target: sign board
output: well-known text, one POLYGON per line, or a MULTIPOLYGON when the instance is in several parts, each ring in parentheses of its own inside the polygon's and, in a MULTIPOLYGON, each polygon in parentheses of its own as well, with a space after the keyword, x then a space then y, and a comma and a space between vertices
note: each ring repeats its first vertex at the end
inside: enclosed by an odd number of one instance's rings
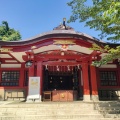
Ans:
POLYGON ((29 77, 29 88, 28 95, 28 99, 36 99, 40 98, 40 77, 29 77))

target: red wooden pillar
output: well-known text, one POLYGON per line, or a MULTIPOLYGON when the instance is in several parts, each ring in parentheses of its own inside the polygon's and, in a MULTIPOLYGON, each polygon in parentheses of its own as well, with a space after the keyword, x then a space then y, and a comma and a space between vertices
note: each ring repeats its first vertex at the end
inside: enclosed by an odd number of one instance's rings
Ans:
POLYGON ((92 96, 92 100, 98 100, 98 91, 97 82, 97 78, 96 67, 91 65, 90 66, 90 70, 91 84, 92 96))
POLYGON ((25 64, 21 64, 20 76, 19 85, 21 87, 25 86, 24 85, 24 74, 25 64))
MULTIPOLYGON (((28 88, 29 90, 29 77, 34 77, 34 64, 31 64, 33 65, 29 67, 29 71, 28 74, 29 72, 28 81, 28 88)), ((28 91, 28 89, 26 95, 27 94, 28 96, 28 91)))
POLYGON ((34 77, 34 64, 31 64, 33 65, 29 67, 29 77, 34 77))
POLYGON ((83 99, 83 82, 82 75, 82 71, 83 70, 79 69, 79 95, 80 99, 83 99))
POLYGON ((43 83, 43 72, 42 61, 38 62, 37 63, 37 77, 40 77, 40 95, 42 96, 43 83))
POLYGON ((0 66, 0 84, 2 81, 2 74, 1 63, 0 66))
MULTIPOLYGON (((1 64, 0 64, 0 85, 2 81, 2 69, 1 69, 1 64)), ((1 90, 1 88, 0 88, 0 96, 2 92, 4 92, 4 90, 1 90)), ((3 99, 5 96, 2 96, 3 99)), ((2 93, 5 94, 5 93, 2 93)), ((0 86, 0 87, 2 87, 0 86)))
POLYGON ((88 62, 86 61, 87 62, 83 62, 82 65, 82 73, 83 87, 83 100, 86 101, 90 101, 90 94, 89 81, 88 68, 88 62))
POLYGON ((118 83, 118 86, 120 86, 120 65, 118 63, 117 68, 118 78, 118 82, 117 80, 118 83))

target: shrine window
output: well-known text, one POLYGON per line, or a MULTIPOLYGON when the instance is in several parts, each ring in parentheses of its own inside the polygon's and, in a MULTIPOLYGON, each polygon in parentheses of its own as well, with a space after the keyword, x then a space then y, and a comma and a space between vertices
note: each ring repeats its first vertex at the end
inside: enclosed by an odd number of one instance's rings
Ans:
POLYGON ((1 81, 0 86, 18 86, 19 84, 20 72, 18 71, 2 71, 1 81))
POLYGON ((100 80, 101 86, 116 86, 117 84, 117 76, 116 71, 100 71, 100 80))

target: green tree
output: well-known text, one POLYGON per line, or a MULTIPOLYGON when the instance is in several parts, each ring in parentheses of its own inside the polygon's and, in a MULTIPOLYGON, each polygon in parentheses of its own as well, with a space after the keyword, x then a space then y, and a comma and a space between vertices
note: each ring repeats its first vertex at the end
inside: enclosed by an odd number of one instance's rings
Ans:
MULTIPOLYGON (((100 33, 101 38, 107 37, 107 39, 112 41, 116 42, 120 41, 120 0, 92 0, 92 4, 88 5, 86 2, 90 0, 73 0, 67 4, 72 8, 72 14, 68 22, 74 22, 77 20, 79 20, 79 22, 85 22, 85 25, 91 27, 89 28, 94 29, 100 31, 101 31, 101 35, 100 33)), ((120 57, 120 46, 115 47, 115 48, 107 46, 109 45, 104 46, 93 45, 93 48, 91 49, 99 51, 102 53, 107 53, 107 55, 103 57, 100 61, 97 61, 93 62, 93 65, 97 66, 108 63, 108 62, 113 60, 115 59, 119 59, 120 57)))
POLYGON ((0 40, 5 41, 17 41, 21 39, 21 35, 20 35, 19 31, 17 31, 12 28, 13 29, 9 28, 8 22, 6 21, 2 21, 2 25, 0 27, 0 40))
POLYGON ((86 26, 90 26, 88 27, 93 28, 96 30, 100 30, 101 32, 100 36, 102 37, 107 36, 108 41, 109 40, 116 41, 120 40, 120 0, 92 0, 92 5, 87 5, 87 1, 90 1, 88 0, 73 0, 67 4, 72 8, 72 15, 70 16, 70 20, 67 22, 76 22, 74 21, 79 20, 81 22, 86 22, 86 26), (111 36, 108 36, 109 35, 111 36))
POLYGON ((118 62, 120 62, 120 46, 119 45, 115 47, 111 47, 108 45, 102 46, 102 47, 96 44, 93 44, 93 47, 90 49, 94 50, 99 51, 102 53, 106 53, 107 54, 103 57, 102 58, 100 61, 95 61, 91 64, 98 67, 101 65, 106 64, 107 64, 107 63, 112 61, 118 59, 118 62))

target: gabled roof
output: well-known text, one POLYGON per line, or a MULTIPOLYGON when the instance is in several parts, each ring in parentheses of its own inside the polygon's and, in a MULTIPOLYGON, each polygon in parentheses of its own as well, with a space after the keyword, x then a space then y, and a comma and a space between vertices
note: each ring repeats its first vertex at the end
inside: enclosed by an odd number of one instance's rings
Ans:
POLYGON ((84 33, 73 31, 75 30, 52 30, 54 31, 50 31, 48 32, 42 33, 38 35, 24 40, 16 41, 0 41, 0 45, 3 46, 7 45, 8 46, 19 46, 32 44, 36 42, 44 40, 49 38, 53 38, 60 37, 58 38, 62 37, 60 38, 64 37, 77 38, 79 39, 80 38, 86 41, 90 42, 90 41, 94 43, 94 42, 97 43, 95 42, 99 43, 103 43, 104 44, 105 42, 99 40, 94 37, 88 35, 84 33))
POLYGON ((63 24, 61 24, 56 27, 51 31, 42 33, 30 38, 24 40, 16 41, 0 41, 0 45, 1 47, 4 46, 21 46, 33 44, 37 42, 39 42, 47 39, 54 38, 75 38, 86 41, 89 43, 96 43, 100 45, 104 45, 109 44, 111 46, 115 46, 119 44, 117 44, 107 43, 103 41, 89 35, 85 33, 75 31, 73 28, 65 24, 66 18, 63 18, 63 24))
POLYGON ((93 51, 88 48, 93 44, 91 43, 96 43, 100 45, 105 45, 106 43, 91 36, 87 35, 87 34, 75 31, 72 27, 62 25, 58 25, 60 26, 54 28, 53 30, 48 32, 42 33, 34 37, 23 40, 17 41, 8 41, 10 42, 0 41, 1 50, 2 49, 7 48, 9 49, 10 47, 11 52, 9 51, 6 52, 6 51, 0 54, 1 56, 1 62, 3 59, 3 63, 9 64, 14 63, 18 63, 25 62, 22 57, 22 56, 27 54, 25 53, 30 50, 33 50, 34 54, 42 53, 48 51, 60 50, 60 49, 57 44, 56 46, 54 43, 54 41, 63 40, 61 41, 68 40, 75 40, 75 43, 72 48, 71 46, 69 49, 69 51, 77 51, 79 53, 83 53, 89 55, 93 52, 93 51), (13 62, 10 62, 11 61, 13 62))

